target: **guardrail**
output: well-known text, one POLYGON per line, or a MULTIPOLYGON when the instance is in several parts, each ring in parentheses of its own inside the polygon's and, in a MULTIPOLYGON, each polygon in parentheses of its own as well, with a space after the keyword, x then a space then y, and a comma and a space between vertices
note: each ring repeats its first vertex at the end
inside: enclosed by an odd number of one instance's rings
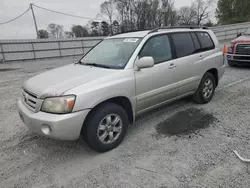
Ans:
POLYGON ((227 29, 229 30, 218 31, 214 31, 214 32, 220 42, 221 41, 228 40, 236 38, 238 34, 245 32, 248 27, 243 27, 245 28, 227 29))
POLYGON ((8 41, 0 41, 0 60, 2 59, 3 62, 20 61, 32 60, 36 60, 52 58, 60 58, 74 56, 80 56, 84 54, 90 50, 94 46, 104 38, 102 37, 93 37, 89 38, 70 39, 52 40, 30 40, 8 41))

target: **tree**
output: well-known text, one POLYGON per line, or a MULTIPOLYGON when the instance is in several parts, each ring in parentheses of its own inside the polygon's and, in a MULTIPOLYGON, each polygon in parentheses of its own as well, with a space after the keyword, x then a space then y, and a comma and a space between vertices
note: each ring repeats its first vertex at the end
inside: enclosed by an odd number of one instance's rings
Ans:
POLYGON ((179 16, 177 11, 175 10, 173 10, 170 15, 170 18, 169 22, 171 26, 175 26, 179 24, 180 20, 180 16, 179 16))
POLYGON ((113 34, 118 34, 120 31, 119 26, 120 28, 119 22, 116 20, 114 20, 113 23, 113 34))
POLYGON ((91 24, 91 28, 92 32, 91 35, 94 36, 100 36, 99 27, 100 27, 100 23, 95 21, 92 21, 91 24))
POLYGON ((213 27, 214 25, 212 21, 210 20, 208 20, 208 22, 204 24, 204 26, 209 27, 213 27))
POLYGON ((88 35, 88 30, 84 27, 83 27, 80 25, 73 25, 71 29, 71 31, 75 37, 87 37, 88 35))
POLYGON ((214 1, 215 0, 196 0, 191 4, 193 5, 191 5, 195 12, 195 16, 196 22, 197 25, 201 25, 201 22, 208 19, 209 17, 209 16, 211 9, 209 9, 212 5, 214 1))
POLYGON ((113 21, 114 7, 113 0, 108 0, 110 1, 106 1, 100 5, 101 13, 107 15, 109 19, 110 23, 110 29, 112 34, 113 32, 112 25, 113 21))
POLYGON ((49 38, 49 34, 47 30, 42 29, 38 31, 39 35, 39 38, 44 39, 49 38))
POLYGON ((114 11, 118 14, 117 19, 120 23, 120 31, 125 32, 135 30, 140 30, 149 29, 165 25, 165 26, 176 25, 179 20, 179 16, 176 11, 174 7, 174 0, 114 0, 114 3, 116 11, 114 11))
POLYGON ((118 15, 117 19, 119 20, 121 24, 121 28, 122 32, 126 29, 124 27, 123 24, 125 17, 125 9, 124 9, 126 2, 126 0, 114 0, 115 7, 118 14, 118 15))
MULTIPOLYGON (((136 29, 135 22, 135 10, 134 12, 136 1, 134 0, 114 0, 114 4, 116 8, 118 15, 117 21, 118 19, 120 22, 121 32, 125 32, 130 31, 136 29)), ((142 0, 143 2, 147 0, 142 0)))
POLYGON ((62 25, 59 25, 57 24, 52 23, 48 25, 48 28, 50 35, 51 38, 63 38, 64 28, 62 25))
POLYGON ((67 32, 64 32, 65 37, 68 38, 74 38, 74 33, 70 31, 65 31, 67 32))
POLYGON ((217 4, 216 14, 216 18, 217 18, 219 23, 222 24, 228 24, 244 22, 250 21, 250 1, 248 0, 219 0, 217 4))
POLYGON ((162 12, 163 16, 163 22, 165 26, 171 25, 171 22, 174 22, 170 19, 172 18, 174 13, 175 13, 174 10, 174 0, 162 0, 162 6, 161 10, 163 13, 162 12))
POLYGON ((194 25, 195 21, 195 17, 196 13, 193 7, 185 6, 183 7, 181 7, 178 14, 179 14, 179 19, 180 17, 179 24, 180 25, 194 25))
POLYGON ((109 24, 106 22, 104 21, 102 22, 101 23, 102 35, 104 36, 108 36, 110 33, 109 28, 109 24))

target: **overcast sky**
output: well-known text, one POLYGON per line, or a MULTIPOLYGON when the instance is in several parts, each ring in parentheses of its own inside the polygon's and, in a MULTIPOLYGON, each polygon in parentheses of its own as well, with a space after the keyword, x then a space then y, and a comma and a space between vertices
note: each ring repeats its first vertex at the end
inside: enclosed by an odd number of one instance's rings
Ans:
MULTIPOLYGON (((100 11, 100 4, 105 0, 32 0, 0 0, 0 23, 7 21, 19 15, 26 10, 31 2, 40 6, 54 10, 58 10, 58 11, 76 15, 83 16, 91 17, 95 18, 100 11)), ((15 21, 5 25, 0 25, 0 39, 17 39, 26 38, 31 39, 36 37, 35 30, 34 26, 31 12, 29 12, 19 19, 15 21)), ((46 29, 49 23, 55 23, 60 24, 64 26, 65 30, 69 30, 72 24, 78 24, 83 25, 87 24, 89 20, 81 19, 77 18, 73 18, 48 12, 37 8, 34 8, 38 26, 39 29, 46 29)), ((178 8, 185 5, 190 5, 192 0, 176 0, 175 7, 178 8)))

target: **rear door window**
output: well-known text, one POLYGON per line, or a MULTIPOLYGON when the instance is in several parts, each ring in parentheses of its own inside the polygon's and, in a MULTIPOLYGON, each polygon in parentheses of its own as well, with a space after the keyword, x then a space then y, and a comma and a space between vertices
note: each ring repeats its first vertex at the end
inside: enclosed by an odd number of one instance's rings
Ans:
POLYGON ((215 46, 210 36, 207 32, 196 32, 196 34, 199 40, 203 51, 211 50, 215 48, 215 46))
POLYGON ((190 33, 173 33, 175 34, 171 34, 176 53, 177 58, 179 58, 187 56, 192 54, 196 52, 195 46, 194 45, 193 40, 190 33))

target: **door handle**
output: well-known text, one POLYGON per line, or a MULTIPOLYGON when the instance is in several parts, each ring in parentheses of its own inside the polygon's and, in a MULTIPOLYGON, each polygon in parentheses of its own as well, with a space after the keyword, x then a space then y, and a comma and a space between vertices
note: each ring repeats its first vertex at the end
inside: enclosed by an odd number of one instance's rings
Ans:
POLYGON ((205 57, 202 55, 200 55, 199 58, 201 60, 203 60, 205 57))
POLYGON ((172 62, 169 66, 169 69, 172 69, 176 67, 177 66, 173 63, 172 62))

